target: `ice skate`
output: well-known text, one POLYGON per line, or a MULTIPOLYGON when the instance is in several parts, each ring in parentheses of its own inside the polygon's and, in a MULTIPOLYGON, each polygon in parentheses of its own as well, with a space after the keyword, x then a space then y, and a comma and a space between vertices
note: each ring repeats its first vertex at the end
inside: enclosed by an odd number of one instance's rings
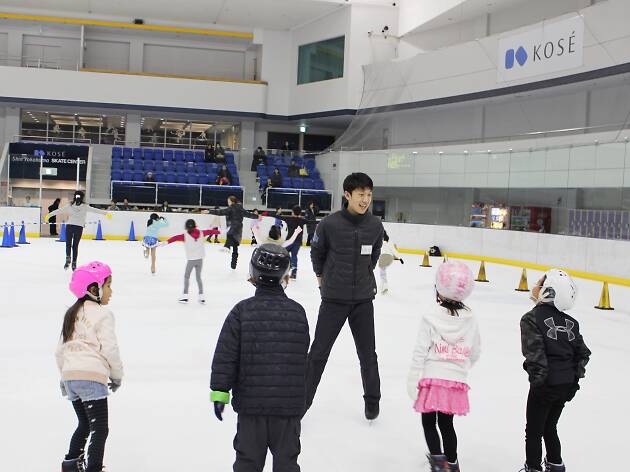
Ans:
POLYGON ((446 472, 450 471, 449 464, 445 455, 432 455, 428 454, 427 458, 429 462, 431 472, 446 472))
POLYGON ((376 419, 379 415, 380 411, 379 403, 378 401, 374 402, 365 400, 365 416, 367 420, 372 421, 376 419))
POLYGON ((448 464, 450 472, 460 472, 459 462, 458 461, 454 462, 455 463, 448 462, 448 464))
POLYGON ((147 248, 145 247, 143 251, 144 258, 148 258, 149 256, 149 248, 147 248))
POLYGON ((69 257, 67 257, 64 265, 64 270, 66 270, 70 267, 71 261, 69 257))
POLYGON ((204 295, 202 294, 200 294, 198 300, 198 301, 201 305, 205 305, 206 304, 206 300, 204 295))
POLYGON ((382 282, 381 287, 381 292, 382 294, 386 294, 388 291, 388 286, 386 282, 382 282))
POLYGON ((295 268, 291 270, 291 273, 290 278, 295 280, 297 277, 297 268, 295 268))
POLYGON ((564 464, 556 464, 548 462, 546 458, 545 457, 544 466, 544 472, 565 472, 566 468, 564 464))
POLYGON ((521 472, 542 472, 542 470, 538 468, 535 468, 529 467, 526 463, 523 468, 518 471, 521 472))
POLYGON ((61 471, 64 472, 84 472, 85 470, 84 458, 82 454, 79 458, 66 460, 63 461, 61 471))
POLYGON ((75 261, 73 261, 71 265, 71 268, 73 272, 75 271, 77 266, 77 262, 75 261))
POLYGON ((183 304, 187 304, 189 300, 188 294, 181 294, 183 295, 179 298, 178 302, 183 304))

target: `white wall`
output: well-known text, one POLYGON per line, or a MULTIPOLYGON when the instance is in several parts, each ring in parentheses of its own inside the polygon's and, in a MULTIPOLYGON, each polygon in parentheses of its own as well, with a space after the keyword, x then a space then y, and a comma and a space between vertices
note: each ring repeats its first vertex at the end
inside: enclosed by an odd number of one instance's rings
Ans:
POLYGON ((465 2, 465 0, 441 0, 438 2, 423 2, 415 0, 401 0, 398 2, 399 8, 400 35, 406 34, 417 27, 433 19, 443 13, 465 2))
POLYGON ((111 74, 12 67, 0 67, 0 74, 3 79, 0 83, 0 96, 30 98, 44 100, 68 100, 89 103, 93 102, 120 105, 142 105, 150 107, 171 107, 204 110, 220 110, 259 113, 265 113, 266 86, 259 84, 225 82, 111 74))
POLYGON ((449 252, 508 259, 543 265, 612 276, 628 279, 630 275, 630 260, 627 256, 629 242, 545 234, 470 228, 390 223, 385 223, 385 227, 392 241, 401 248, 425 250, 434 245, 438 245, 443 252, 449 252))
POLYGON ((262 45, 260 59, 260 79, 268 83, 266 102, 266 109, 268 114, 285 116, 289 115, 289 90, 291 90, 291 80, 297 78, 292 76, 292 40, 291 33, 257 29, 254 34, 254 43, 262 45))

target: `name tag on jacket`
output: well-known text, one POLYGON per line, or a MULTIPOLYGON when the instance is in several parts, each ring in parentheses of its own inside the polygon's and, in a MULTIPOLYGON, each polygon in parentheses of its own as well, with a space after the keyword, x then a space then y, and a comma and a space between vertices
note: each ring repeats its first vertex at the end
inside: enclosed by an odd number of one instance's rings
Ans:
POLYGON ((361 248, 361 255, 371 255, 372 253, 372 245, 362 245, 361 248))

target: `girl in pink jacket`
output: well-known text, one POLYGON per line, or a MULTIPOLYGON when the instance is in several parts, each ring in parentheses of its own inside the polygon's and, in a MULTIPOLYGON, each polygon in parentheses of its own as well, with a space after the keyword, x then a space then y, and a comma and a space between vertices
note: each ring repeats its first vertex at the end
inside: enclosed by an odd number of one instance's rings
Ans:
POLYGON ((470 368, 478 360, 480 353, 480 337, 477 322, 469 309, 463 302, 471 293, 473 286, 473 276, 469 268, 461 262, 447 262, 440 266, 436 275, 436 305, 425 314, 421 323, 408 378, 408 392, 414 403, 414 410, 422 414, 422 423, 429 452, 428 458, 433 472, 460 471, 457 455, 457 438, 453 425, 454 415, 466 415, 469 411, 467 376, 470 368), (436 423, 441 433, 442 446, 436 423))
POLYGON ((120 387, 123 376, 123 367, 120 357, 115 331, 113 314, 104 306, 108 304, 112 294, 111 284, 112 278, 111 269, 106 264, 96 261, 77 268, 72 275, 70 290, 77 297, 77 301, 66 311, 61 336, 56 353, 56 361, 61 374, 61 392, 71 401, 78 420, 78 426, 72 437, 68 453, 62 463, 62 472, 100 472, 103 468, 104 449, 108 433, 108 409, 107 405, 108 387, 114 392, 120 387), (91 435, 87 465, 84 459, 84 452, 87 440, 91 435))

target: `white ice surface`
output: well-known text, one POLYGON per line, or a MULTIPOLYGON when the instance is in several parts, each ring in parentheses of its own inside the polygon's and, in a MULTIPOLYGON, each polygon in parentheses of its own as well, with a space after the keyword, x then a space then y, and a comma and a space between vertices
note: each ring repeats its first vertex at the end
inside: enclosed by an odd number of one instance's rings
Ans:
MULTIPOLYGON (((234 303, 253 294, 254 288, 245 282, 251 248, 243 245, 237 272, 228 269, 229 254, 219 252, 217 245, 208 245, 203 277, 208 306, 178 304, 185 261, 181 244, 158 249, 158 275, 152 277, 139 243, 82 241, 79 261, 103 260, 114 268, 112 308, 117 320, 117 331, 126 372, 122 388, 110 397, 110 431, 105 460, 110 472, 230 471, 234 456, 232 445, 236 417, 228 406, 223 424, 214 419, 208 397, 210 363, 219 329, 234 303)), ((404 254, 406 265, 395 264, 389 269, 390 293, 376 298, 376 332, 382 387, 381 416, 371 426, 364 418, 358 361, 349 329, 346 324, 334 348, 311 410, 303 421, 301 465, 305 472, 408 472, 428 469, 424 457, 426 449, 418 415, 412 411, 406 392, 406 374, 420 316, 433 302, 432 281, 437 259, 432 260, 434 268, 419 268, 419 257, 404 254)), ((71 405, 60 396, 53 354, 65 309, 73 300, 67 288, 70 272, 63 272, 64 245, 43 238, 26 247, 0 250, 0 446, 3 470, 21 472, 58 470, 76 422, 71 405)), ((478 284, 468 302, 478 317, 482 332, 482 358, 470 374, 471 415, 455 419, 462 470, 469 472, 505 472, 518 470, 524 459, 523 435, 527 380, 521 365, 519 319, 530 307, 527 294, 514 292, 520 273, 517 268, 489 265, 487 271, 491 284, 478 284)), ((630 289, 611 286, 611 300, 617 311, 604 312, 593 309, 602 285, 578 279, 580 292, 577 306, 571 313, 580 321, 583 334, 593 353, 581 391, 566 409, 559 427, 567 469, 572 472, 599 470, 603 460, 623 461, 630 415, 628 363, 630 359, 630 289)), ((287 293, 305 306, 313 334, 320 300, 309 260, 309 250, 301 250, 299 279, 290 285, 287 293)), ((272 471, 270 455, 264 471, 272 471)), ((540 274, 530 273, 530 283, 540 274)), ((192 294, 197 289, 192 277, 192 294)))

